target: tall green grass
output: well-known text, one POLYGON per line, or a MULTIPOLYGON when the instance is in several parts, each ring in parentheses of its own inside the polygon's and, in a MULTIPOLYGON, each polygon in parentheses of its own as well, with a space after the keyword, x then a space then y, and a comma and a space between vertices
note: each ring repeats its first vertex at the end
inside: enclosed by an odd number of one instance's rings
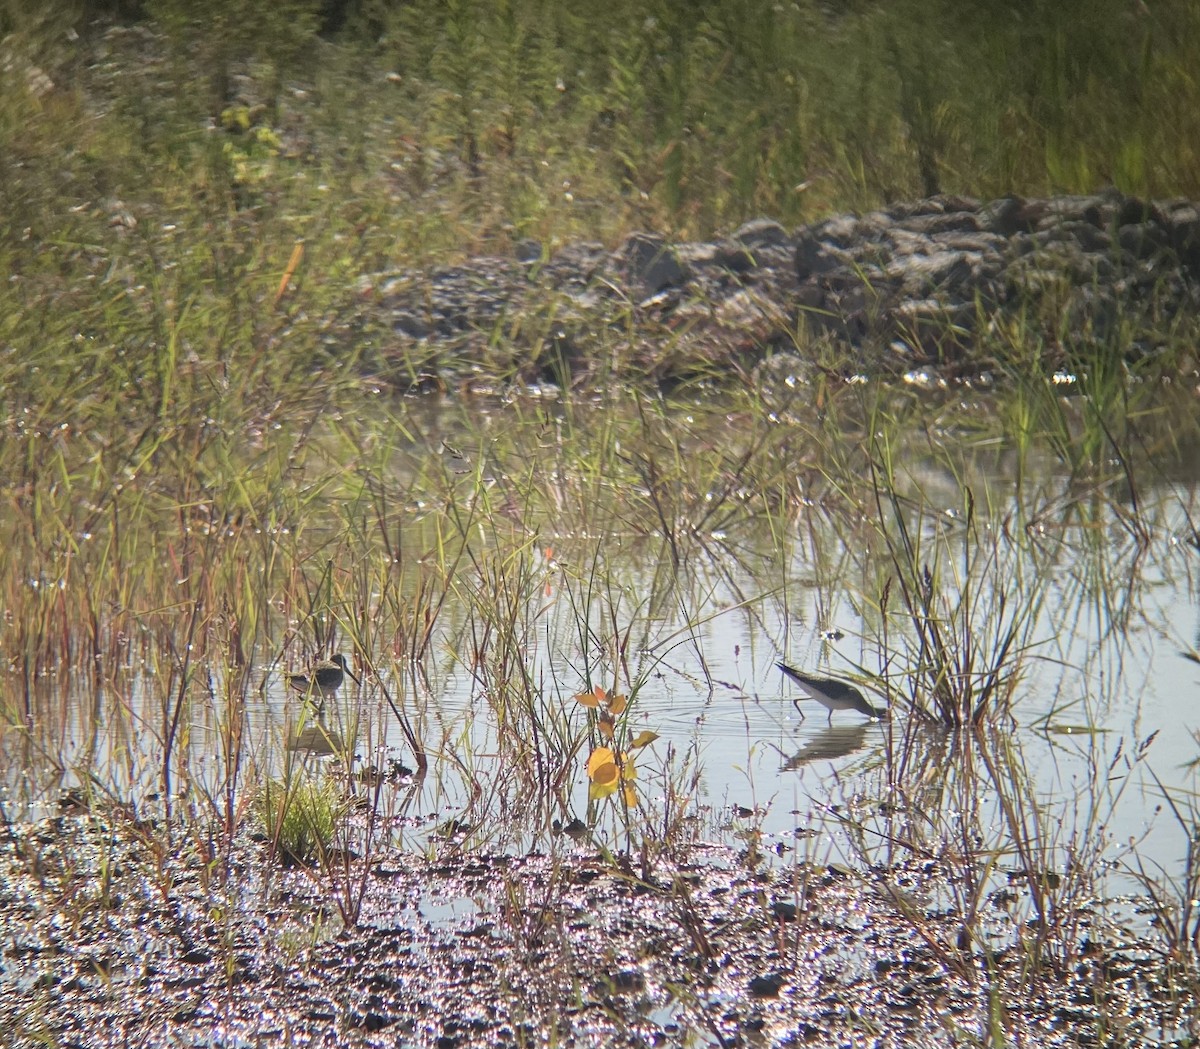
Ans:
POLYGON ((226 0, 155 0, 125 34, 108 37, 73 4, 8 16, 6 92, 0 130, 9 217, 14 224, 41 218, 66 235, 87 225, 103 202, 176 204, 190 198, 215 215, 228 208, 278 215, 299 192, 308 205, 292 215, 310 238, 324 205, 355 210, 373 253, 438 255, 535 238, 596 237, 648 224, 699 237, 762 213, 789 223, 937 191, 975 194, 1085 192, 1109 185, 1140 195, 1196 194, 1200 167, 1188 129, 1198 108, 1191 59, 1200 38, 1200 20, 1191 4, 1036 4, 868 3, 846 6, 742 0, 722 4, 614 3, 586 14, 530 0, 360 6, 335 34, 320 35, 320 4, 298 0, 252 13, 226 0), (60 195, 91 207, 69 215, 51 203, 60 195), (48 91, 29 68, 41 69, 56 85, 48 91))

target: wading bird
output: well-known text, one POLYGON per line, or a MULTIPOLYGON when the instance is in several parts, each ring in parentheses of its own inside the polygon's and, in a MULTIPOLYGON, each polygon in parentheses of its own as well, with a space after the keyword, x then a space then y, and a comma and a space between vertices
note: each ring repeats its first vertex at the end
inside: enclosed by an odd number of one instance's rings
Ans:
POLYGON ((322 660, 314 664, 307 673, 289 673, 287 677, 289 685, 294 689, 307 696, 315 692, 319 694, 322 706, 325 698, 334 694, 341 685, 347 675, 357 683, 361 684, 360 680, 350 670, 345 656, 339 653, 326 660, 322 660))
MULTIPOLYGON (((870 704, 858 688, 846 682, 835 679, 807 675, 779 661, 776 666, 807 693, 807 698, 815 699, 829 710, 829 720, 831 724, 833 711, 853 710, 873 719, 886 719, 889 715, 886 707, 876 707, 870 704)), ((799 706, 802 696, 792 700, 803 718, 803 712, 799 706)))

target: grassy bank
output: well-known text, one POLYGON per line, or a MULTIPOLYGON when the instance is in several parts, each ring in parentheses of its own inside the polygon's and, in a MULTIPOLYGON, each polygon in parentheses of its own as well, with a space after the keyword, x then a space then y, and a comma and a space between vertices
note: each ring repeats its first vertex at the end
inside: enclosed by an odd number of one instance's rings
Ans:
POLYGON ((1108 184, 1140 196, 1198 195, 1197 85, 1190 69, 1200 40, 1200 17, 1188 3, 1024 3, 774 4, 759 0, 717 4, 615 3, 585 13, 539 2, 327 5, 298 0, 251 13, 229 0, 193 4, 160 0, 124 10, 132 38, 96 48, 113 12, 59 3, 38 14, 6 16, 3 140, 7 191, 31 200, 108 195, 137 200, 152 191, 174 201, 200 194, 228 207, 277 202, 308 181, 311 221, 317 200, 361 207, 360 220, 379 224, 384 252, 481 250, 528 236, 549 239, 603 237, 644 224, 699 238, 761 213, 791 224, 845 210, 941 192, 983 195, 1091 192, 1108 184))
MULTIPOLYGON (((1200 439, 1187 392, 1139 385, 1108 408, 1105 387, 1062 399, 1039 381, 974 402, 839 383, 669 404, 639 392, 492 403, 384 397, 361 385, 290 383, 265 401, 213 371, 183 369, 170 398, 189 411, 132 416, 78 390, 57 405, 85 422, 14 428, 0 451, 7 509, 0 537, 3 793, 2 857, 13 892, 0 905, 40 978, 19 995, 21 1037, 78 1024, 79 989, 88 990, 87 1014, 131 1022, 129 1000, 156 1000, 182 964, 203 968, 200 996, 259 1031, 262 988, 286 984, 276 1004, 296 1012, 294 1030, 350 1031, 362 1011, 389 1022, 457 988, 449 974, 428 985, 407 967, 447 926, 416 935, 379 969, 345 970, 343 952, 361 946, 446 898, 473 901, 455 937, 469 948, 484 922, 539 985, 599 987, 584 997, 614 1023, 603 989, 612 972, 690 973, 686 1030, 701 1029, 710 1009, 793 1024, 824 1006, 804 952, 832 942, 874 965, 848 1029, 890 1009, 888 967, 929 978, 904 996, 916 1014, 937 1025, 941 986, 953 986, 967 1022, 996 1046, 1052 1021, 1063 992, 1095 994, 1063 1021, 1071 1033, 1189 1023, 1197 985, 1193 851, 1180 863, 1115 841, 1109 825, 1121 794, 1138 790, 1154 733, 1117 740, 1100 725, 1124 684, 1085 622, 1114 638, 1157 616, 1153 593, 1195 571, 1182 521, 1199 519, 1192 466, 1200 439), (791 765, 720 797, 723 774, 664 711, 678 676, 690 722, 720 689, 755 690, 707 671, 712 620, 762 621, 764 644, 852 620, 869 657, 858 676, 888 691, 895 717, 879 730, 846 724, 862 754, 801 802, 791 765), (344 689, 322 722, 280 675, 333 648, 349 653, 365 684, 344 689), (98 947, 115 917, 137 932, 120 954, 149 960, 132 996, 93 982, 98 947), (1143 883, 1151 926, 1098 899, 1109 864, 1143 883), (599 878, 619 932, 580 933, 578 891, 599 878), (1068 765, 1081 750, 1087 765, 1064 801, 1030 771, 1046 752, 1068 765), (1029 679, 1045 664, 1063 666, 1058 699, 1031 732, 1029 679), (1129 1020, 1130 971, 1157 1004, 1129 1020), (315 972, 340 1009, 331 1011, 295 982, 315 972), (763 833, 770 809, 796 810, 785 836, 763 833), (368 1009, 353 999, 378 970, 380 999, 368 1009), (847 934, 864 901, 872 908, 866 937, 847 934), (510 862, 530 852, 540 859, 528 879, 510 862), (425 987, 411 1006, 399 987, 425 987)), ((540 1028, 559 1014, 505 969, 479 993, 540 1028)), ((1195 793, 1175 784, 1167 796, 1182 839, 1196 819, 1195 793)), ((171 1030, 204 1030, 214 1014, 178 1006, 171 1030)), ((490 939, 462 965, 499 961, 490 939)))

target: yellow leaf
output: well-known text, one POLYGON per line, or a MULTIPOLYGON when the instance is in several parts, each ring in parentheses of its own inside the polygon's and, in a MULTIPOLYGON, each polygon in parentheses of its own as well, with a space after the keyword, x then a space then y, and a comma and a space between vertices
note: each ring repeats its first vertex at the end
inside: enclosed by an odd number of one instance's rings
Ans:
POLYGON ((659 738, 658 734, 648 730, 644 730, 630 743, 631 749, 638 749, 643 748, 649 745, 659 738))
POLYGON ((615 782, 619 776, 615 756, 612 750, 606 747, 596 748, 589 757, 586 768, 590 780, 594 783, 606 784, 615 782))
POLYGON ((592 775, 594 768, 607 763, 615 763, 615 756, 612 750, 606 747, 602 747, 594 750, 589 756, 587 763, 588 775, 592 775))
POLYGON ((589 800, 599 800, 612 795, 619 788, 616 779, 613 782, 604 784, 592 782, 589 787, 589 800))
POLYGON ((608 706, 609 710, 614 716, 619 715, 625 710, 628 704, 628 700, 626 696, 622 694, 615 694, 608 697, 608 706))
POLYGON ((626 804, 631 807, 636 806, 638 799, 637 793, 635 787, 629 783, 625 783, 623 789, 624 799, 626 804))

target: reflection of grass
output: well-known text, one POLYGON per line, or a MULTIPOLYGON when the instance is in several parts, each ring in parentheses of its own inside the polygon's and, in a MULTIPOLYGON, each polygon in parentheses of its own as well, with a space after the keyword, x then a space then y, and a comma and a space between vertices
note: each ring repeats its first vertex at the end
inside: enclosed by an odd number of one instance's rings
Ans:
POLYGON ((865 869, 876 872, 926 863, 930 885, 937 885, 937 900, 927 899, 920 878, 898 883, 886 875, 873 881, 947 969, 973 981, 992 972, 999 961, 1021 960, 1016 974, 1009 970, 1003 996, 1055 981, 1080 964, 1117 923, 1097 903, 1112 848, 1109 819, 1153 739, 1145 741, 1124 760, 1120 748, 1107 757, 1098 736, 1089 739, 1085 781, 1073 783, 1073 796, 1051 796, 1029 769, 1038 741, 1026 746, 1008 730, 979 728, 915 734, 887 755, 883 804, 871 804, 860 795, 830 809, 830 816, 848 836, 865 869))

